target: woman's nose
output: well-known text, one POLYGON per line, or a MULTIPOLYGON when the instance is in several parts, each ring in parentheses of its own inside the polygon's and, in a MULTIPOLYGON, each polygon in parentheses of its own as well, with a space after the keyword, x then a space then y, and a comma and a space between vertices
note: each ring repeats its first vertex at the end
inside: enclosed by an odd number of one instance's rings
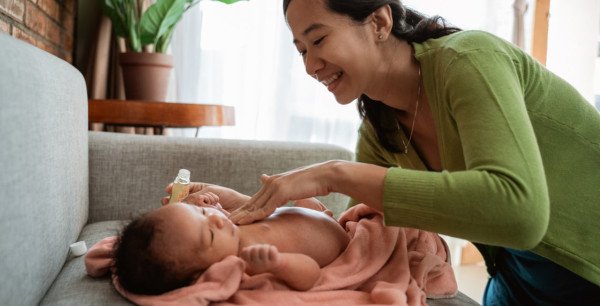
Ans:
POLYGON ((307 53, 304 59, 305 68, 307 73, 308 74, 318 80, 317 76, 317 72, 324 67, 324 61, 317 56, 313 55, 307 53))
POLYGON ((209 221, 219 228, 223 227, 224 221, 223 217, 222 217, 217 214, 209 214, 208 217, 209 221))

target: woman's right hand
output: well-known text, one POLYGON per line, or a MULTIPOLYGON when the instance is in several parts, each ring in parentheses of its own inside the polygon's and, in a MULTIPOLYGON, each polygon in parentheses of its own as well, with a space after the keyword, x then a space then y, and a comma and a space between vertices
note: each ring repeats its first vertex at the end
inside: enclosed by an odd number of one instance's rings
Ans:
POLYGON ((290 201, 294 201, 319 196, 325 196, 332 192, 342 193, 379 211, 383 210, 383 188, 388 168, 369 164, 345 161, 334 160, 303 167, 276 175, 265 175, 261 176, 263 187, 242 206, 232 212, 229 219, 238 225, 248 224, 266 217, 273 213, 276 209, 290 201))
POLYGON ((294 201, 319 196, 324 196, 333 191, 329 183, 332 171, 332 167, 337 161, 331 161, 298 168, 281 174, 269 175, 263 174, 261 178, 263 185, 259 191, 248 201, 244 205, 232 212, 230 219, 237 224, 248 224, 266 217, 270 215, 279 207, 284 205, 289 201, 294 201))
MULTIPOLYGON (((210 192, 217 196, 222 207, 226 210, 230 212, 245 204, 251 197, 240 193, 232 189, 217 185, 198 182, 192 182, 190 185, 189 195, 181 202, 192 204, 199 205, 205 202, 206 195, 205 194, 210 192)), ((169 196, 167 196, 162 198, 162 204, 165 205, 169 203, 169 196)), ((171 194, 172 188, 172 183, 166 187, 167 194, 171 194)))

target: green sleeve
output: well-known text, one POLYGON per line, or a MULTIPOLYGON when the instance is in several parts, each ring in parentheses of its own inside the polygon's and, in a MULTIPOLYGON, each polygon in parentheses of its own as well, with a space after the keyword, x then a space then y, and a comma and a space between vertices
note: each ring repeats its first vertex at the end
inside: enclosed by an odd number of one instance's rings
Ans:
MULTIPOLYGON (((355 151, 355 161, 358 162, 372 164, 387 167, 391 167, 398 166, 398 164, 390 162, 393 158, 393 154, 385 150, 379 144, 375 132, 366 119, 364 120, 360 127, 358 133, 358 139, 355 151)), ((358 204, 358 200, 350 199, 348 206, 349 208, 358 204)))
POLYGON ((520 80, 520 68, 507 53, 487 49, 458 53, 443 67, 436 70, 436 96, 429 97, 430 101, 438 99, 433 118, 448 118, 451 124, 443 125, 442 129, 456 129, 460 143, 440 144, 440 153, 444 163, 444 157, 462 153, 465 169, 461 171, 430 172, 397 168, 390 168, 385 179, 384 194, 384 214, 386 224, 419 228, 463 238, 482 243, 524 249, 532 248, 540 242, 546 230, 549 219, 549 202, 543 166, 533 129, 525 106, 523 90, 520 80))

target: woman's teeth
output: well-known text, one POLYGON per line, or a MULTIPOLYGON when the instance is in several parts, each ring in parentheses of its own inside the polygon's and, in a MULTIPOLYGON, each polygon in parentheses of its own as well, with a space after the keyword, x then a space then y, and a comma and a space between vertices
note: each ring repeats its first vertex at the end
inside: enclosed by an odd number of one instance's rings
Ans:
POLYGON ((339 78, 343 73, 344 72, 340 72, 327 79, 320 82, 324 85, 327 86, 328 86, 333 82, 339 78))

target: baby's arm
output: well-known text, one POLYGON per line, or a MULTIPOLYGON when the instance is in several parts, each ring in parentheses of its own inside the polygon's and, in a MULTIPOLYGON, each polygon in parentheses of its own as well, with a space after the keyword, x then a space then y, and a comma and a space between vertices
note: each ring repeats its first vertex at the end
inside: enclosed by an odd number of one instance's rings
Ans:
POLYGON ((295 207, 302 207, 318 211, 323 212, 331 217, 335 219, 332 212, 323 204, 318 200, 316 198, 312 197, 313 198, 308 198, 300 200, 295 201, 293 205, 295 207))
POLYGON ((243 249, 240 254, 241 258, 245 260, 248 265, 246 271, 251 275, 268 272, 273 274, 277 278, 281 280, 296 290, 304 291, 313 287, 320 274, 320 268, 317 262, 307 255, 296 253, 280 253, 275 246, 269 245, 253 245, 243 249))

